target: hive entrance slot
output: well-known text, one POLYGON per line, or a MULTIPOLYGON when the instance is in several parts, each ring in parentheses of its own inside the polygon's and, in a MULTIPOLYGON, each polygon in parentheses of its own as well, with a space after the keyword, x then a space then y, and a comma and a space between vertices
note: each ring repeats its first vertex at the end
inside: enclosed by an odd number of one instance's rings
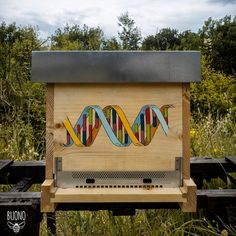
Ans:
POLYGON ((86 183, 89 184, 94 184, 95 183, 95 179, 86 179, 86 183))
POLYGON ((144 178, 143 181, 143 183, 149 184, 152 183, 152 179, 150 178, 144 178))

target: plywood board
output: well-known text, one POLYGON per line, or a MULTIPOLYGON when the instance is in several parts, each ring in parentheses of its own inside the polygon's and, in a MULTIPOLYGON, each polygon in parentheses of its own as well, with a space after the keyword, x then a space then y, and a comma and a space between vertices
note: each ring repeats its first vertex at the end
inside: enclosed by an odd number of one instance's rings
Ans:
POLYGON ((185 179, 189 179, 190 177, 190 84, 188 83, 182 85, 183 93, 182 105, 183 119, 183 155, 182 153, 183 161, 183 178, 185 179))
POLYGON ((183 128, 182 109, 182 84, 100 84, 56 84, 54 88, 54 157, 63 157, 63 162, 62 169, 66 171, 130 171, 153 171, 174 170, 175 166, 175 157, 182 157, 182 132, 183 128), (160 125, 149 145, 145 146, 136 146, 132 143, 127 147, 118 147, 113 144, 102 126, 99 131, 96 138, 91 146, 87 147, 79 147, 74 144, 69 147, 64 147, 67 139, 66 130, 62 122, 68 117, 72 125, 75 125, 85 107, 91 105, 97 105, 103 108, 109 105, 118 105, 123 111, 131 126, 143 105, 149 105, 151 104, 160 107, 169 104, 173 105, 173 108, 169 108, 168 116, 169 122, 169 128, 168 135, 165 135, 160 125))
POLYGON ((53 177, 53 157, 54 157, 53 153, 54 147, 53 143, 54 139, 53 140, 54 124, 54 84, 49 84, 47 85, 46 102, 46 164, 45 173, 46 179, 52 179, 53 177))

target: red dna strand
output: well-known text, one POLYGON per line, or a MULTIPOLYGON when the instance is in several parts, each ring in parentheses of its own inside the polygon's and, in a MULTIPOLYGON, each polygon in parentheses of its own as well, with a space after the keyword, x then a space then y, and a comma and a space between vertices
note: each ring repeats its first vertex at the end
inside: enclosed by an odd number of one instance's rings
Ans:
POLYGON ((168 109, 173 105, 163 105, 160 109, 155 105, 146 105, 142 107, 132 126, 130 126, 129 122, 126 117, 123 111, 119 106, 115 105, 109 105, 102 109, 102 108, 96 105, 86 106, 74 127, 72 125, 68 117, 63 123, 67 131, 67 142, 65 145, 66 147, 70 146, 74 144, 80 147, 86 147, 91 146, 95 139, 102 125, 103 126, 108 136, 113 144, 120 147, 124 147, 128 146, 132 143, 138 146, 147 146, 152 140, 159 125, 161 125, 164 132, 167 135, 169 129, 168 124, 168 109))

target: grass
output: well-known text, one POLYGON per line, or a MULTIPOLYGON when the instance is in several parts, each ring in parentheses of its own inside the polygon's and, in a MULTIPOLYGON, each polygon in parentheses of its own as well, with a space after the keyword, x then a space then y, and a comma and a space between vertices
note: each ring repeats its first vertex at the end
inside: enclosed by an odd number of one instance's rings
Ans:
POLYGON ((207 116, 203 116, 199 113, 197 121, 192 120, 190 133, 191 137, 191 151, 192 156, 207 156, 216 158, 228 156, 232 156, 236 154, 236 127, 235 122, 233 117, 230 113, 222 118, 216 120, 212 118, 211 113, 207 116))
POLYGON ((191 216, 183 213, 179 210, 138 210, 135 216, 113 216, 111 212, 106 211, 92 212, 57 212, 57 225, 58 235, 110 235, 114 236, 127 235, 133 236, 138 235, 146 236, 157 235, 169 235, 173 236, 184 235, 221 235, 221 231, 217 227, 213 227, 205 218, 198 218, 197 214, 191 216), (65 219, 70 219, 67 220, 65 224, 65 219))

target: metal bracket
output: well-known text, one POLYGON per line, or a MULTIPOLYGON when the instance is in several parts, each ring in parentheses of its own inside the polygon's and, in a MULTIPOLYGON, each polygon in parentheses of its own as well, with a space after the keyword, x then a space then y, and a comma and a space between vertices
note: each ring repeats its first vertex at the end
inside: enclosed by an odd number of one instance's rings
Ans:
POLYGON ((62 157, 55 157, 55 173, 62 171, 62 157))

